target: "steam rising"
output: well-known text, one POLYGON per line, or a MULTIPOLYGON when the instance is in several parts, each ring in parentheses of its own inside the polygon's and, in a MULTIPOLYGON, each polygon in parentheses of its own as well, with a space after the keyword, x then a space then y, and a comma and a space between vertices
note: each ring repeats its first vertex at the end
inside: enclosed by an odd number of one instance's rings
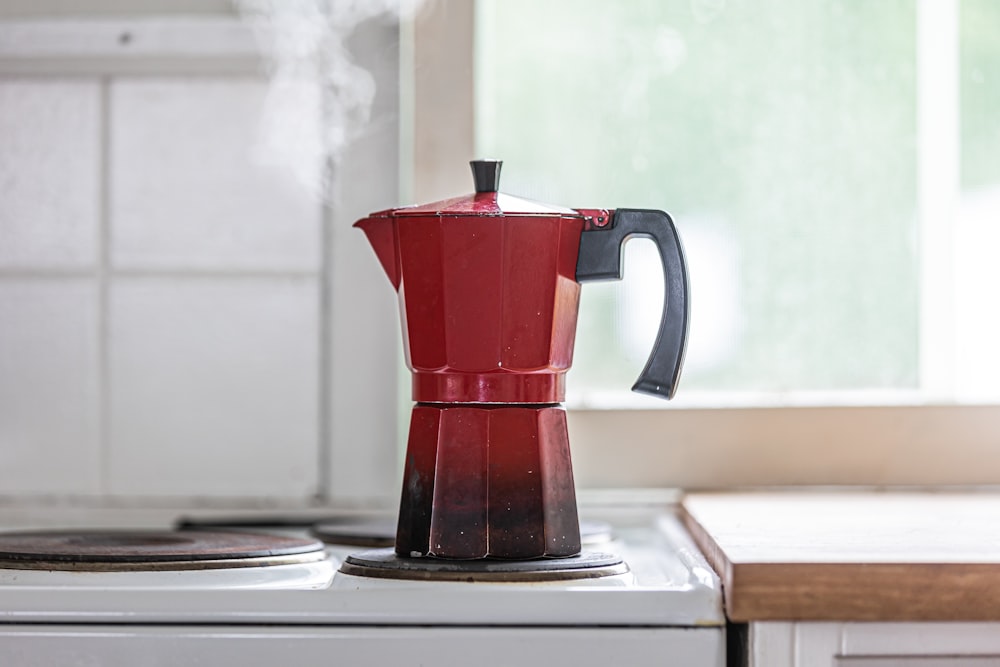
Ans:
POLYGON ((271 80, 261 119, 261 137, 258 157, 288 170, 314 194, 329 199, 332 174, 345 149, 364 129, 368 122, 375 93, 375 81, 370 73, 353 62, 345 42, 359 24, 378 17, 412 17, 421 0, 235 0, 242 18, 249 23, 268 62, 271 80))

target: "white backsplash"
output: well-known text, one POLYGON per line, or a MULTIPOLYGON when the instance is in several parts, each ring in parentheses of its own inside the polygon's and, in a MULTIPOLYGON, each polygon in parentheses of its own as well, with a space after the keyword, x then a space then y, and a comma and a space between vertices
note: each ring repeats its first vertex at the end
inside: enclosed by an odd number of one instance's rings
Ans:
POLYGON ((101 492, 102 449, 100 419, 101 401, 98 285, 94 279, 50 276, 40 270, 38 277, 6 277, 0 278, 0 488, 4 494, 95 494, 101 492))
POLYGON ((129 277, 115 281, 110 294, 109 399, 110 403, 108 491, 130 495, 282 496, 287 494, 306 496, 317 489, 318 400, 318 291, 316 278, 268 278, 252 277, 198 279, 129 277))
MULTIPOLYGON (((392 166, 376 180, 346 170, 337 204, 329 209, 256 151, 259 114, 269 83, 250 66, 234 66, 226 54, 189 65, 158 55, 147 64, 116 61, 104 43, 90 65, 81 66, 70 52, 62 55, 68 75, 60 73, 57 59, 0 65, 0 504, 136 502, 313 504, 387 499, 396 493, 396 338, 391 291, 363 237, 349 223, 364 212, 397 204, 398 129, 394 121, 371 132, 352 149, 364 165, 380 154, 392 166), (354 279, 371 288, 374 299, 352 292, 354 279), (377 353, 375 362, 358 356, 377 353)), ((384 58, 385 47, 371 48, 390 83, 380 101, 383 119, 396 117, 398 60, 384 58)), ((128 39, 141 42, 141 26, 128 39)))
POLYGON ((269 87, 264 80, 246 78, 172 78, 115 80, 109 87, 110 126, 110 215, 112 227, 110 250, 114 266, 147 269, 202 269, 316 272, 320 267, 321 206, 286 172, 257 160, 259 114, 269 87))
POLYGON ((98 261, 98 233, 100 210, 100 125, 101 121, 100 86, 96 80, 5 78, 0 81, 0 257, 0 267, 59 269, 96 267, 98 261))

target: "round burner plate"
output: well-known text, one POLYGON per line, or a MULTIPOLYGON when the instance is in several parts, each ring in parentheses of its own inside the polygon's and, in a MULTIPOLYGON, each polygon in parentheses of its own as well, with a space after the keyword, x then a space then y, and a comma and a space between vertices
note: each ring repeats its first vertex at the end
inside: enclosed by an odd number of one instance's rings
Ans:
POLYGON ((358 519, 350 521, 333 521, 319 523, 313 526, 311 531, 312 535, 328 544, 364 547, 385 547, 395 545, 396 520, 388 518, 371 518, 369 519, 358 519))
MULTIPOLYGON (((328 544, 372 548, 394 546, 397 526, 395 517, 360 517, 358 518, 333 520, 316 523, 311 530, 312 535, 328 544)), ((587 521, 580 521, 581 542, 584 547, 599 547, 612 541, 611 526, 603 522, 587 521)))
POLYGON ((341 573, 368 577, 432 581, 505 582, 563 581, 595 578, 623 574, 630 570, 621 558, 612 554, 593 552, 586 552, 567 558, 514 561, 494 560, 448 560, 432 558, 409 558, 398 556, 392 548, 366 551, 348 556, 340 568, 341 573))
POLYGON ((0 533, 0 567, 23 569, 98 569, 102 570, 169 569, 202 569, 310 562, 324 557, 323 546, 319 541, 279 535, 232 532, 188 531, 49 531, 0 533))

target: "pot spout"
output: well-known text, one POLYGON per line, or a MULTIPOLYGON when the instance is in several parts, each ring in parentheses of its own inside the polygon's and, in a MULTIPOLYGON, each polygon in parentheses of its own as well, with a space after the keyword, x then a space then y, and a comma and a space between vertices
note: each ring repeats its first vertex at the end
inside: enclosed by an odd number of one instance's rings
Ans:
POLYGON ((365 218, 356 222, 353 226, 359 228, 364 232, 394 288, 398 290, 400 283, 400 269, 397 239, 395 231, 395 220, 391 217, 383 216, 365 218))

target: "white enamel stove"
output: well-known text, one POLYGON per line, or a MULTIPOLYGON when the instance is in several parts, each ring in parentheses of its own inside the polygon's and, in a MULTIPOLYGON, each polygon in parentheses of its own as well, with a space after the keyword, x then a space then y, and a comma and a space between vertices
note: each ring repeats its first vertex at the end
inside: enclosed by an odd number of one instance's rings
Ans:
MULTIPOLYGON (((584 508, 583 516, 609 528, 610 534, 587 548, 621 557, 626 565, 607 570, 607 576, 572 579, 513 581, 436 581, 360 576, 340 571, 347 559, 369 547, 341 543, 309 548, 310 528, 289 526, 264 531, 283 541, 276 550, 251 542, 235 560, 203 552, 198 566, 170 560, 169 554, 150 566, 132 563, 108 567, 84 563, 6 563, 0 570, 0 664, 161 665, 175 664, 304 665, 383 665, 402 661, 415 665, 673 665, 722 667, 725 663, 725 629, 720 582, 668 507, 584 508)), ((86 539, 99 545, 103 540, 96 532, 86 539)), ((112 537, 105 542, 119 546, 123 540, 112 537)), ((169 553, 170 538, 161 539, 169 553)))

